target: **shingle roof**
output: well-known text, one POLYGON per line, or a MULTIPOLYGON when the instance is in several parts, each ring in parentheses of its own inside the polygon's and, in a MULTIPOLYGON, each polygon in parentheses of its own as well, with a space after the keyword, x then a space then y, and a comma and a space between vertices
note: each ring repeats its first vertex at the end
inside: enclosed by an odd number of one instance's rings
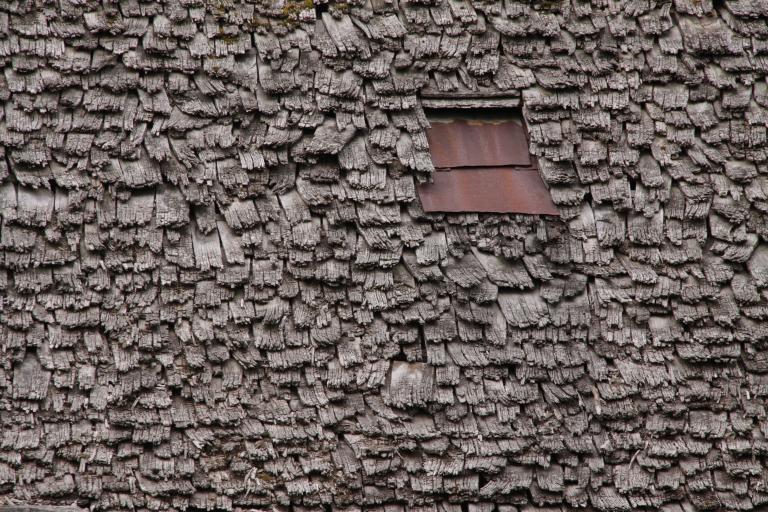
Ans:
POLYGON ((485 512, 547 511, 575 507, 604 511, 760 509, 768 502, 766 459, 768 224, 766 127, 768 123, 768 4, 765 0, 579 1, 362 0, 315 7, 304 1, 169 0, 165 1, 0 1, 0 342, 0 501, 77 505, 95 510, 231 510, 485 512), (422 99, 434 106, 521 106, 541 172, 561 218, 485 214, 424 214, 414 187, 432 173, 422 99))

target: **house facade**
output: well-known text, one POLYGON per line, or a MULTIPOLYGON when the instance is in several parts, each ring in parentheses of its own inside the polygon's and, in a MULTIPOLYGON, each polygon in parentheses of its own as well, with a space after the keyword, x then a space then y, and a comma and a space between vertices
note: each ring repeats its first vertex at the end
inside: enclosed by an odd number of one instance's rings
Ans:
POLYGON ((768 2, 764 0, 355 0, 351 2, 194 0, 1 0, 0 13, 0 505, 64 505, 97 511, 133 511, 460 512, 764 510, 768 505, 768 148, 768 2), (484 200, 455 206, 480 188, 465 170, 453 200, 437 193, 435 208, 423 208, 425 190, 449 175, 434 164, 439 146, 456 147, 429 131, 431 117, 458 113, 470 120, 499 112, 521 122, 527 139, 515 155, 526 167, 476 173, 514 182, 502 212, 483 210, 484 200), (528 201, 534 183, 546 194, 528 201))

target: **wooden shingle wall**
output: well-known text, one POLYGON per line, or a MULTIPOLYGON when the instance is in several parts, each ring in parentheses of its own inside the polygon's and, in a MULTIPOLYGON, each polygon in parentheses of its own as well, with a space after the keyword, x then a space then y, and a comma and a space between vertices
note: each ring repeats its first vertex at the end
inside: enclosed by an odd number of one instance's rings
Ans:
POLYGON ((319 6, 304 1, 140 0, 0 0, 0 502, 14 506, 53 504, 104 510, 269 510, 305 512, 532 512, 574 507, 603 511, 757 510, 768 505, 768 144, 768 2, 762 0, 618 0, 568 1, 363 0, 319 6), (424 214, 414 188, 432 172, 421 100, 423 93, 521 105, 538 164, 562 216, 424 214))

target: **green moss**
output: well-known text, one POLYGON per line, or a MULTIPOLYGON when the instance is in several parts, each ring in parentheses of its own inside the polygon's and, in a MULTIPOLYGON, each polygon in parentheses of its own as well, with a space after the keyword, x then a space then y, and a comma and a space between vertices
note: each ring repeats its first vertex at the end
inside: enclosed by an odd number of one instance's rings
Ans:
POLYGON ((206 0, 205 5, 208 11, 218 19, 222 19, 226 18, 228 13, 228 9, 231 8, 231 3, 227 0, 206 0))
POLYGON ((246 23, 247 27, 252 30, 268 27, 269 23, 267 19, 259 15, 253 15, 246 23))
POLYGON ((341 2, 334 3, 330 5, 329 10, 332 14, 347 14, 351 8, 351 4, 343 1, 341 2))
POLYGON ((282 9, 282 14, 288 18, 293 19, 297 19, 300 12, 311 9, 314 7, 313 0, 287 0, 285 4, 282 9))
POLYGON ((229 35, 224 35, 219 38, 224 42, 228 44, 233 44, 237 43, 240 39, 240 35, 231 35, 227 34, 229 35))
POLYGON ((313 0, 286 0, 286 2, 282 9, 283 19, 279 22, 288 29, 292 29, 296 27, 298 23, 300 13, 307 10, 313 9, 314 5, 313 0))

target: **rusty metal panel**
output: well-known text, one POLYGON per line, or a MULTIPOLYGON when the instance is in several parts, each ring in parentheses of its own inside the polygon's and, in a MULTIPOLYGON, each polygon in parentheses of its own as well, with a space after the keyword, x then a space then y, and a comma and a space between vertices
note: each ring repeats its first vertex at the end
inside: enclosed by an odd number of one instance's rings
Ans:
POLYGON ((469 212, 520 213, 550 215, 559 215, 558 210, 552 202, 549 192, 536 169, 532 168, 522 169, 515 169, 507 167, 486 167, 445 170, 433 173, 433 183, 419 185, 418 192, 425 212, 469 212))
POLYGON ((528 143, 523 126, 513 121, 497 122, 480 122, 458 119, 448 122, 432 122, 431 128, 427 129, 427 135, 430 151, 434 165, 438 168, 452 168, 490 166, 531 166, 528 143))

